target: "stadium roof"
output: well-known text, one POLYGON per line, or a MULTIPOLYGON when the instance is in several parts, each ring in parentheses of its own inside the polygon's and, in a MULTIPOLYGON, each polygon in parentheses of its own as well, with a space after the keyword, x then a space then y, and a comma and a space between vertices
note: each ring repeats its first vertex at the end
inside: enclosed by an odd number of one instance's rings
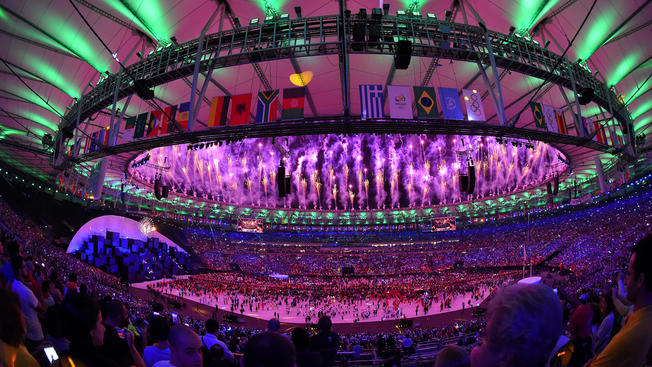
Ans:
MULTIPOLYGON (((55 135, 62 117, 73 102, 97 84, 103 72, 116 73, 120 68, 117 59, 129 66, 139 60, 138 51, 145 57, 151 51, 174 42, 183 43, 197 38, 221 1, 130 0, 5 0, 0 5, 0 151, 0 160, 42 178, 53 180, 56 173, 41 142, 43 134, 55 135)), ((587 67, 609 86, 613 85, 626 103, 633 119, 636 134, 652 132, 652 41, 650 0, 633 1, 597 0, 568 1, 546 0, 463 1, 465 12, 455 11, 453 22, 478 25, 480 18, 490 30, 508 34, 511 26, 519 36, 530 35, 541 44, 550 39, 549 49, 560 55, 581 26, 577 38, 566 54, 570 60, 588 60, 587 67)), ((305 112, 307 118, 341 115, 343 110, 339 62, 336 54, 261 62, 257 73, 252 63, 215 70, 205 95, 209 98, 228 92, 233 95, 265 90, 265 78, 273 88, 292 87, 289 76, 297 71, 311 71, 314 75, 308 86, 309 99, 305 112)), ((409 69, 392 71, 392 55, 350 54, 352 114, 361 114, 357 84, 421 85, 433 59, 413 56, 409 69)), ((254 19, 262 23, 268 14, 289 14, 290 19, 296 18, 298 6, 303 17, 335 15, 339 13, 337 1, 230 0, 231 19, 217 17, 208 30, 208 34, 232 28, 234 17, 244 27, 254 19)), ((483 95, 488 124, 499 124, 486 84, 478 75, 478 64, 443 59, 438 62, 429 84, 433 86, 476 89, 483 95)), ((530 92, 541 84, 541 79, 509 71, 500 81, 508 120, 526 107, 530 92)), ((445 20, 446 11, 454 7, 452 1, 358 1, 348 1, 348 7, 354 15, 363 7, 370 13, 372 8, 388 4, 390 14, 409 9, 420 11, 422 17, 434 16, 445 20)), ((162 103, 173 105, 187 101, 190 93, 189 77, 155 87, 156 96, 162 103)), ((558 107, 566 105, 562 92, 573 100, 572 90, 545 87, 538 101, 558 107)), ((146 102, 135 96, 125 112, 129 117, 152 109, 146 102)), ((582 108, 582 115, 600 119, 603 111, 593 102, 582 108)), ((111 111, 107 108, 95 115, 90 123, 106 127, 111 111)), ((517 123, 517 127, 533 127, 531 115, 527 112, 517 123)), ((586 165, 576 174, 593 175, 595 166, 586 165)), ((614 158, 611 154, 601 153, 603 163, 614 158)), ((208 106, 204 103, 199 118, 208 115, 208 106)), ((133 152, 121 154, 123 161, 134 156, 133 152)), ((494 83, 493 74, 488 72, 489 80, 494 83)))

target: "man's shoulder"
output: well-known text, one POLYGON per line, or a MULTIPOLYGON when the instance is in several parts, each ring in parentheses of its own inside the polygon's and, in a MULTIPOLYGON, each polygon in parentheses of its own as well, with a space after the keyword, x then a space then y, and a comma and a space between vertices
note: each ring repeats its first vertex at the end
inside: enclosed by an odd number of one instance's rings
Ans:
POLYGON ((155 363, 152 367, 175 367, 175 366, 171 364, 169 360, 163 360, 155 363))

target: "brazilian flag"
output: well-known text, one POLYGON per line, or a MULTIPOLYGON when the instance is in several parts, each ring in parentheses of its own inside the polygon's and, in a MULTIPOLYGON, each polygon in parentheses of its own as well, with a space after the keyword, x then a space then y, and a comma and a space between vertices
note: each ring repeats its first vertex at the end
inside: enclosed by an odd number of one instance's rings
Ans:
POLYGON ((438 117, 438 113, 436 101, 436 96, 434 87, 424 87, 417 86, 413 87, 417 111, 418 118, 434 118, 438 117))
POLYGON ((541 104, 535 102, 531 102, 530 105, 536 127, 542 129, 547 130, 547 124, 546 124, 542 110, 541 104))

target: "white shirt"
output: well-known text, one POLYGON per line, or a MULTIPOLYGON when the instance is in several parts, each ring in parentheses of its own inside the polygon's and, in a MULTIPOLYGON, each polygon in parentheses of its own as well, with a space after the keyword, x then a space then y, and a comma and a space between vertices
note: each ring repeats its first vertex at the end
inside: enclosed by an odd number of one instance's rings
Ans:
POLYGON ((18 280, 14 280, 12 283, 12 291, 19 295, 22 313, 24 314, 26 325, 26 338, 33 341, 40 341, 44 339, 44 337, 36 309, 38 305, 38 300, 31 289, 18 280))
POLYGON ((232 353, 228 348, 226 344, 220 340, 214 335, 209 333, 208 333, 201 337, 203 342, 209 350, 210 350, 213 345, 217 344, 221 346, 224 351, 224 356, 228 359, 232 360, 235 358, 234 357, 232 353))
POLYGON ((152 345, 148 346, 144 349, 143 355, 143 359, 147 367, 151 367, 157 363, 157 362, 162 361, 169 360, 171 356, 170 348, 161 349, 156 346, 152 345))
POLYGON ((593 346, 594 350, 594 354, 597 355, 606 347, 609 342, 611 338, 611 332, 613 328, 615 318, 613 312, 610 312, 603 320, 600 326, 597 331, 594 335, 593 346))

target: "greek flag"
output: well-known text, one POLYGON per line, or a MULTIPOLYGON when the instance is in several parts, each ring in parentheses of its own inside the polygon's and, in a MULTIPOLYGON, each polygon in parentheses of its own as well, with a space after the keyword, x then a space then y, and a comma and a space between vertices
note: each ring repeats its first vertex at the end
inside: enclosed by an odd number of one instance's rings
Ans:
POLYGON ((361 119, 378 118, 384 118, 383 103, 383 89, 382 85, 359 85, 361 105, 361 119))

